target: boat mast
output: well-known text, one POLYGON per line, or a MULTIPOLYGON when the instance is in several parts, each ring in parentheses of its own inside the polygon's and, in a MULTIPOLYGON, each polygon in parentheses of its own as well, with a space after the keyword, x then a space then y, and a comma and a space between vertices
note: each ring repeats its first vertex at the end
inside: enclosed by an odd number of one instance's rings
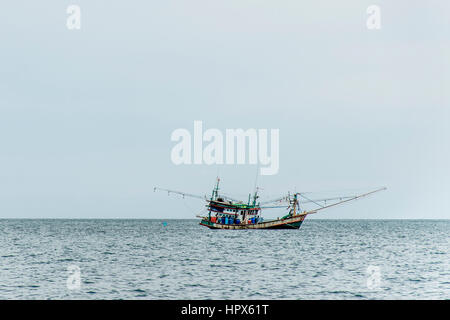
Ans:
POLYGON ((293 207, 292 214, 293 215, 295 216, 297 211, 298 200, 297 197, 297 193, 294 193, 293 203, 293 207))
POLYGON ((217 181, 215 186, 212 192, 211 201, 216 200, 217 200, 218 196, 219 186, 220 179, 221 178, 217 177, 217 181))
POLYGON ((212 211, 211 205, 211 201, 213 201, 217 200, 218 196, 219 186, 220 179, 221 178, 217 177, 216 185, 215 186, 212 192, 212 193, 209 206, 208 216, 208 220, 211 221, 211 209, 212 211))
POLYGON ((259 197, 257 194, 258 194, 258 192, 259 188, 257 187, 256 186, 255 191, 253 198, 253 206, 256 206, 256 202, 259 197))

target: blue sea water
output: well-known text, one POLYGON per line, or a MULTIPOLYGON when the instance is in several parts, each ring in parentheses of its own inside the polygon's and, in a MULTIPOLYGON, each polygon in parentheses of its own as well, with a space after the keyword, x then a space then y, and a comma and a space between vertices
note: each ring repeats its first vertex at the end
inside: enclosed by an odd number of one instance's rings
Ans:
POLYGON ((212 230, 199 226, 197 220, 0 220, 0 299, 450 299, 450 220, 318 220, 306 219, 300 230, 212 230), (74 270, 78 270, 79 286, 73 284, 74 270))

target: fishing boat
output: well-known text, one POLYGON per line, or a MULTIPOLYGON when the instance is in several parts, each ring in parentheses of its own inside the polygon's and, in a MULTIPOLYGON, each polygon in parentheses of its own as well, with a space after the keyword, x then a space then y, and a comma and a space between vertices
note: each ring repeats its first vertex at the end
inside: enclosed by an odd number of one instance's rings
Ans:
POLYGON ((247 202, 236 200, 223 194, 219 194, 219 188, 220 178, 217 178, 215 186, 210 197, 196 195, 179 191, 154 187, 154 191, 166 191, 170 195, 171 193, 180 195, 184 197, 189 197, 201 199, 206 201, 206 206, 207 215, 196 215, 201 219, 200 225, 213 229, 239 230, 246 229, 299 229, 307 215, 316 213, 321 210, 361 198, 386 189, 385 187, 380 188, 361 194, 315 199, 311 199, 304 193, 294 192, 278 198, 262 202, 258 202, 259 196, 259 188, 255 188, 253 196, 249 194, 247 202), (289 212, 281 218, 266 220, 261 215, 262 209, 273 209, 275 208, 285 208, 289 212), (299 204, 305 204, 310 202, 318 207, 311 210, 302 210, 299 204))

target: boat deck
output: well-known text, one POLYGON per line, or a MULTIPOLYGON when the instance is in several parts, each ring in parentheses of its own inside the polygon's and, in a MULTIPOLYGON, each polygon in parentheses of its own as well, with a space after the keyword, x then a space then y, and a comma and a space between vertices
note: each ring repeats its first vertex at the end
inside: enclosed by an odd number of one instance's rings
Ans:
POLYGON ((231 230, 242 229, 298 229, 301 225, 307 214, 298 215, 283 219, 271 220, 253 224, 221 224, 212 222, 206 219, 202 219, 201 223, 199 224, 207 227, 211 229, 226 229, 231 230))

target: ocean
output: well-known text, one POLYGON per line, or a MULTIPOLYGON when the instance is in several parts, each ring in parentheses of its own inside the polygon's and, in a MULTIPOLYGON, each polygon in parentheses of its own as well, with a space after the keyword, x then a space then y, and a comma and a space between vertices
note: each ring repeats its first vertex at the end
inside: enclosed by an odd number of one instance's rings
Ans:
POLYGON ((0 220, 0 299, 450 299, 450 220, 316 220, 307 218, 299 230, 210 230, 199 225, 197 220, 35 220, 7 219, 0 220))

